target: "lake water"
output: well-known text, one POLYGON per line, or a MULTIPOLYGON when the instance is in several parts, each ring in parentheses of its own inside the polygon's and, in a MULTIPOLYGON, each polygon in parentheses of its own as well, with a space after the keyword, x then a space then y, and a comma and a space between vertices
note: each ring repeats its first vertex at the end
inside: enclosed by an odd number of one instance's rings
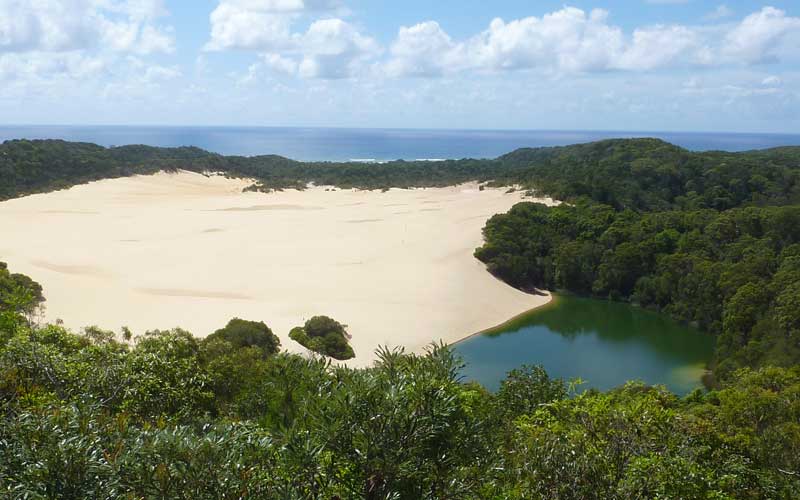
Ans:
MULTIPOLYGON (((235 127, 58 126, 8 126, 0 126, 0 141, 19 138, 38 139, 50 138, 97 143, 106 146, 141 144, 166 147, 195 146, 222 154, 246 155, 275 154, 306 161, 324 160, 341 161, 356 159, 384 160, 405 159, 493 158, 521 147, 559 146, 618 137, 656 137, 692 150, 718 150, 737 151, 800 144, 800 135, 605 131, 439 130, 235 127)), ((465 375, 495 389, 506 372, 523 364, 542 364, 554 376, 566 378, 580 377, 588 382, 587 386, 606 390, 630 379, 639 379, 652 384, 663 384, 678 393, 685 393, 700 385, 700 378, 713 350, 713 338, 680 326, 664 317, 619 304, 562 297, 557 305, 535 313, 506 327, 499 333, 474 337, 458 345, 457 350, 468 363, 465 375)))
POLYGON ((476 336, 457 344, 455 349, 467 364, 463 374, 467 380, 475 380, 495 391, 508 371, 525 364, 543 366, 551 376, 567 379, 580 378, 587 383, 580 388, 594 388, 605 390, 624 384, 627 380, 640 380, 650 384, 662 384, 677 394, 685 394, 702 385, 701 379, 714 350, 713 336, 680 325, 665 316, 619 303, 572 297, 559 296, 554 303, 489 333, 476 336))
POLYGON ((72 126, 0 126, 0 141, 23 138, 34 139, 50 138, 97 143, 104 146, 139 144, 164 147, 195 146, 221 154, 246 155, 276 154, 299 160, 310 161, 324 160, 345 161, 353 159, 392 160, 475 158, 493 158, 522 147, 559 146, 620 137, 656 137, 692 150, 719 150, 736 151, 790 145, 800 145, 800 135, 607 131, 449 130, 237 127, 72 126))

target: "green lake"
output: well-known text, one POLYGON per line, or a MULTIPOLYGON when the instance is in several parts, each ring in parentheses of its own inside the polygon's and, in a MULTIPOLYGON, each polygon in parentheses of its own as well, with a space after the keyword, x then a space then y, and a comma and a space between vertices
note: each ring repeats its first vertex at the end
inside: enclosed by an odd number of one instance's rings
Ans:
POLYGON ((489 332, 472 337, 457 344, 454 350, 465 360, 464 379, 478 382, 495 391, 508 371, 526 364, 543 366, 551 376, 567 379, 581 378, 585 383, 580 389, 594 388, 605 390, 622 385, 629 380, 638 380, 650 384, 661 384, 678 394, 685 394, 702 385, 702 377, 714 351, 714 337, 681 325, 666 316, 619 303, 558 295, 553 303, 514 320, 489 332))

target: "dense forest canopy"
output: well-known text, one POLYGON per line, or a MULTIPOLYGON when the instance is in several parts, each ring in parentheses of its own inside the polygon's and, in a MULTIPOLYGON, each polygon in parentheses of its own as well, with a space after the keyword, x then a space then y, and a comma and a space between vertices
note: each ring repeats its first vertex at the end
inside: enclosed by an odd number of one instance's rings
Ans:
POLYGON ((800 498, 800 147, 738 153, 693 153, 653 139, 604 141, 577 146, 520 150, 494 160, 456 160, 438 163, 396 162, 382 165, 301 163, 278 157, 224 157, 193 148, 166 149, 137 146, 110 148, 58 141, 11 141, 0 145, 0 200, 101 179, 180 168, 254 178, 258 189, 302 187, 309 183, 373 189, 445 185, 471 180, 518 184, 568 202, 556 208, 525 202, 487 222, 484 245, 475 253, 495 275, 522 289, 550 288, 634 303, 663 311, 718 336, 715 387, 680 398, 662 389, 634 383, 603 393, 551 378, 539 367, 523 367, 510 373, 496 394, 460 379, 460 362, 447 347, 435 346, 424 356, 385 350, 372 368, 355 370, 285 353, 266 323, 236 319, 203 341, 182 330, 152 331, 127 341, 93 326, 80 333, 33 321, 35 308, 45 298, 39 284, 0 265, 0 492, 11 498, 82 498, 487 499, 800 498))
POLYGON ((123 343, 112 334, 92 327, 77 335, 57 325, 37 326, 15 309, 3 306, 0 310, 0 492, 6 498, 365 499, 559 499, 704 498, 711 499, 798 498, 800 486, 800 367, 739 370, 725 387, 710 392, 696 391, 682 400, 664 390, 633 383, 608 392, 585 391, 566 381, 552 379, 539 367, 523 367, 510 373, 496 394, 459 380, 460 363, 446 347, 434 346, 423 356, 384 350, 373 367, 357 370, 334 366, 320 359, 273 352, 262 324, 234 322, 203 341, 182 330, 152 331, 123 343))
POLYGON ((521 289, 545 288, 625 301, 661 311, 718 336, 715 373, 718 378, 728 379, 738 367, 792 366, 800 362, 800 147, 738 153, 692 153, 656 139, 606 141, 569 147, 520 150, 504 157, 506 161, 530 165, 524 185, 569 202, 554 208, 523 202, 507 213, 491 218, 484 230, 485 244, 475 252, 495 275, 521 289))
POLYGON ((501 157, 496 161, 517 168, 527 166, 519 182, 564 201, 586 198, 622 210, 651 211, 675 209, 710 209, 722 210, 744 206, 782 205, 800 202, 800 146, 738 153, 720 152, 692 152, 657 139, 616 139, 565 147, 522 149, 501 157))
POLYGON ((494 181, 500 184, 522 184, 567 201, 583 196, 620 208, 651 210, 677 207, 722 209, 737 206, 797 202, 800 198, 800 147, 739 153, 691 152, 656 139, 621 139, 571 146, 519 150, 495 159, 465 159, 436 162, 418 161, 396 161, 380 164, 316 162, 300 162, 273 155, 247 157, 218 155, 194 147, 162 148, 143 146, 126 146, 106 148, 92 144, 49 140, 12 140, 0 144, 0 200, 63 188, 95 180, 181 169, 199 172, 221 172, 231 176, 251 178, 257 181, 253 189, 303 188, 310 183, 348 188, 375 189, 445 186, 470 181, 494 181))
POLYGON ((486 181, 507 176, 523 167, 511 168, 492 160, 451 160, 440 162, 416 162, 398 161, 380 164, 311 162, 300 162, 273 155, 249 157, 224 156, 189 147, 177 148, 160 148, 145 146, 125 146, 108 148, 86 143, 75 143, 56 140, 12 140, 0 144, 0 201, 28 194, 56 190, 96 180, 182 169, 197 172, 217 172, 236 177, 252 178, 256 181, 252 189, 265 190, 292 188, 304 188, 310 183, 321 185, 333 185, 344 188, 383 189, 394 187, 421 187, 444 186, 475 180, 486 181))

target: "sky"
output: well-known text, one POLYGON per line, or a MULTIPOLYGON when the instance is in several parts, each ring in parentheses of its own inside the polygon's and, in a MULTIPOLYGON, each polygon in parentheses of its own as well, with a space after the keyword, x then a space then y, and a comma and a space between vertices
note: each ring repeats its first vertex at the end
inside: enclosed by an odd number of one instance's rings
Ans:
POLYGON ((0 124, 178 125, 586 130, 699 131, 800 133, 800 1, 598 0, 568 2, 541 0, 149 0, 0 0, 0 124))

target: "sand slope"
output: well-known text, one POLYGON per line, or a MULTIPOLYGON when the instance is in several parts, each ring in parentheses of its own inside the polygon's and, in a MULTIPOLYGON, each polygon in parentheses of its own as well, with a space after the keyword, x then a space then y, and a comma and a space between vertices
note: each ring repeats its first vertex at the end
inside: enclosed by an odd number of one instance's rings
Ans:
POLYGON ((295 352, 304 350, 288 338, 288 331, 315 314, 327 314, 349 325, 357 358, 354 367, 371 363, 378 345, 402 346, 417 352, 436 339, 451 342, 498 324, 522 312, 548 302, 550 297, 524 294, 494 279, 471 254, 481 241, 481 229, 492 214, 503 212, 522 199, 521 194, 467 185, 440 189, 394 190, 387 192, 332 191, 318 187, 302 192, 240 193, 249 182, 183 172, 96 182, 67 190, 0 203, 0 260, 7 261, 12 271, 26 273, 45 286, 47 320, 61 319, 72 329, 94 324, 114 330, 125 324, 137 334, 149 329, 181 326, 202 337, 224 325, 232 316, 265 321, 280 336, 284 347, 295 352))

